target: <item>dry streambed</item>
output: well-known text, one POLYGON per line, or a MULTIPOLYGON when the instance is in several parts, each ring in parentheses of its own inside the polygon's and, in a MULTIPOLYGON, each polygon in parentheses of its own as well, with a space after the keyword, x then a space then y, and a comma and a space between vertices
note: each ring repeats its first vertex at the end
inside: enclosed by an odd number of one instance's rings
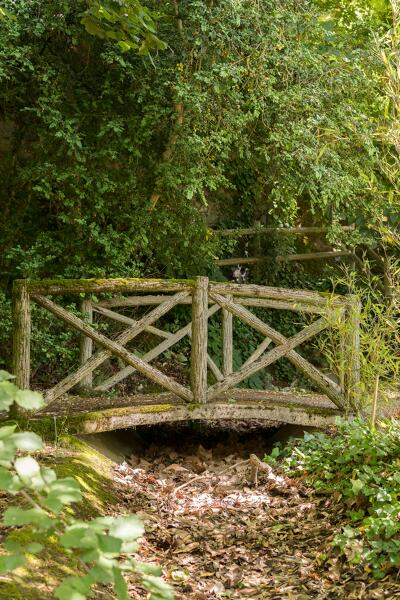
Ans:
MULTIPOLYGON (((265 439, 256 432, 253 436, 246 435, 243 442, 237 434, 215 445, 215 439, 201 442, 188 432, 170 430, 170 439, 133 454, 115 468, 114 478, 127 510, 141 514, 145 521, 147 534, 141 550, 141 558, 163 564, 165 578, 175 587, 177 599, 199 600, 255 598, 299 600, 309 598, 329 599, 400 598, 400 580, 393 576, 377 583, 360 568, 349 569, 330 550, 329 544, 340 526, 341 516, 330 500, 316 495, 300 482, 289 480, 258 462, 264 453, 265 439), (262 451, 256 458, 254 450, 257 442, 262 451)), ((143 593, 131 588, 132 597, 143 598, 143 593)))

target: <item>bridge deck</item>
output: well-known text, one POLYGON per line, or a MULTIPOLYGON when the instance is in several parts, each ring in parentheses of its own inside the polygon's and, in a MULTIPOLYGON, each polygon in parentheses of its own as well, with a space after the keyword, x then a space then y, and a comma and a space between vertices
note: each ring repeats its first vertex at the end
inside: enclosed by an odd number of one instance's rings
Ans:
POLYGON ((246 389, 234 389, 205 404, 194 404, 186 403, 173 393, 148 394, 112 397, 108 396, 90 397, 66 395, 59 398, 34 415, 32 419, 59 418, 68 417, 69 428, 73 431, 81 433, 92 433, 152 424, 188 420, 253 419, 302 425, 324 427, 334 424, 336 418, 343 414, 326 396, 315 394, 304 394, 300 392, 268 391, 261 391, 246 389))

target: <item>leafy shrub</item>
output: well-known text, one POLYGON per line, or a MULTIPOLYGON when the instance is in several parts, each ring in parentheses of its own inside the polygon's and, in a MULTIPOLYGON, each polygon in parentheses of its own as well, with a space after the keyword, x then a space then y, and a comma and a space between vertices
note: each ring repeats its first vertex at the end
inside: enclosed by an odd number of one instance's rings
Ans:
POLYGON ((332 496, 346 507, 345 513, 349 521, 335 538, 333 544, 352 565, 361 564, 372 571, 375 578, 382 578, 391 568, 400 568, 400 474, 399 470, 400 458, 400 423, 393 419, 382 420, 377 429, 371 429, 367 422, 361 419, 348 422, 338 422, 337 431, 333 436, 322 433, 305 433, 303 441, 288 444, 282 452, 278 447, 265 460, 270 463, 278 463, 289 476, 303 476, 317 491, 332 496))
MULTIPOLYGON (((117 517, 101 517, 86 521, 75 519, 68 510, 69 505, 82 500, 79 483, 72 477, 57 479, 56 473, 52 469, 40 465, 31 454, 42 449, 42 439, 33 432, 18 432, 16 424, 0 427, 0 489, 23 500, 23 505, 12 505, 4 512, 2 524, 12 530, 3 543, 5 551, 0 557, 0 573, 12 571, 26 564, 29 555, 40 553, 44 547, 43 543, 52 536, 68 555, 74 558, 80 571, 76 575, 66 577, 54 592, 54 597, 60 600, 84 600, 92 596, 93 588, 98 584, 112 585, 118 600, 128 600, 128 590, 124 575, 132 572, 150 593, 150 600, 173 600, 173 595, 169 586, 160 579, 161 570, 157 567, 139 562, 132 555, 138 548, 138 540, 145 534, 142 520, 135 515, 125 515, 117 517), (12 538, 13 529, 29 525, 34 541, 37 537, 42 542, 32 541, 24 545, 12 538)), ((14 402, 24 409, 38 409, 44 403, 39 393, 19 389, 11 382, 12 376, 0 370, 0 411, 8 410, 14 402)))

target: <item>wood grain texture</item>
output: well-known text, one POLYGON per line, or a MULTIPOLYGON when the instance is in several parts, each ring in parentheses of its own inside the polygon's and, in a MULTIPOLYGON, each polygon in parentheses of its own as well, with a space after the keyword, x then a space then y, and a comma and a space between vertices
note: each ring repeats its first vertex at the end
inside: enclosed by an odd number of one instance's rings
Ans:
MULTIPOLYGON (((223 308, 222 315, 222 337, 223 355, 222 359, 223 369, 223 374, 225 377, 231 374, 233 370, 233 316, 231 312, 223 308)), ((230 301, 233 301, 233 297, 229 294, 226 298, 230 301)))
MULTIPOLYGON (((326 227, 315 227, 311 226, 309 227, 285 227, 287 228, 267 227, 239 228, 235 229, 214 229, 212 230, 215 235, 226 237, 238 237, 248 235, 259 235, 275 233, 282 234, 293 234, 297 235, 327 233, 330 229, 326 227)), ((348 226, 341 226, 342 231, 349 231, 354 230, 354 225, 348 226)))
MULTIPOLYGON (((93 353, 93 343, 92 339, 84 335, 81 335, 80 342, 80 364, 82 368, 91 357, 93 353)), ((93 324, 93 311, 92 300, 84 299, 81 303, 81 313, 84 320, 89 324, 93 324)), ((93 380, 92 371, 90 373, 80 380, 80 389, 84 391, 92 388, 93 380)))
POLYGON ((186 388, 150 365, 129 351, 123 346, 115 341, 111 340, 62 307, 45 297, 38 295, 33 295, 34 299, 39 305, 48 310, 63 321, 68 325, 86 335, 111 354, 114 354, 136 369, 151 380, 182 398, 189 401, 193 401, 193 394, 186 388))
POLYGON ((208 334, 208 277, 198 277, 196 281, 196 286, 193 292, 192 299, 192 333, 191 366, 190 370, 191 380, 191 387, 195 403, 205 403, 207 400, 207 356, 208 334))
POLYGON ((117 278, 115 279, 68 279, 31 281, 29 279, 27 283, 29 292, 44 295, 49 295, 79 293, 105 293, 112 292, 116 293, 131 292, 170 292, 191 291, 194 285, 194 281, 190 280, 169 280, 155 279, 133 278, 117 278))
MULTIPOLYGON (((339 386, 300 355, 294 349, 290 348, 284 354, 292 363, 318 385, 318 386, 338 407, 343 407, 344 399, 339 386)), ((238 317, 246 323, 258 331, 271 339, 274 343, 284 345, 289 341, 284 336, 262 321, 247 309, 234 303, 229 301, 222 296, 214 292, 210 292, 211 298, 215 300, 221 307, 231 311, 233 315, 238 317)), ((324 318, 317 320, 317 323, 325 323, 321 330, 328 326, 328 322, 324 318)), ((248 365, 243 369, 249 370, 249 375, 252 365, 248 365)), ((274 356, 268 353, 264 359, 274 356)), ((278 359, 273 357, 272 362, 278 359)), ((279 353, 275 353, 278 358, 279 353)), ((214 390, 219 389, 214 386, 214 390)), ((265 368, 265 366, 256 368, 265 368)), ((253 366, 258 363, 253 363, 253 366)), ((214 395, 214 392, 209 392, 214 395)))
POLYGON ((30 348, 31 326, 31 316, 30 299, 27 282, 24 280, 14 281, 13 290, 13 372, 16 378, 15 383, 21 389, 29 389, 30 381, 30 348))
MULTIPOLYGON (((238 371, 225 378, 223 382, 218 382, 209 388, 208 395, 209 399, 214 399, 227 390, 232 388, 258 371, 268 366, 283 356, 288 356, 290 351, 303 342, 309 339, 327 327, 326 319, 321 318, 294 336, 288 339, 259 359, 251 362, 244 366, 238 371)), ((304 363, 299 362, 297 366, 306 374, 317 383, 315 375, 309 362, 304 359, 304 363)))
POLYGON ((331 296, 326 297, 316 292, 292 289, 263 286, 252 284, 220 283, 210 283, 209 288, 210 292, 215 292, 219 294, 232 294, 233 296, 272 299, 280 301, 287 301, 295 303, 301 303, 314 305, 327 308, 328 302, 330 306, 342 305, 346 302, 345 298, 339 296, 332 298, 331 296))
MULTIPOLYGON (((132 318, 127 316, 94 304, 93 306, 93 310, 98 313, 102 315, 115 321, 133 326, 135 326, 138 324, 138 320, 132 318)), ((164 331, 158 328, 151 325, 147 325, 143 327, 143 330, 162 338, 167 339, 173 335, 169 332, 164 331)), ((164 302, 168 300, 168 296, 164 296, 164 302)))
MULTIPOLYGON (((142 359, 148 362, 152 361, 186 336, 191 334, 192 323, 191 322, 179 330, 166 340, 162 342, 144 355, 142 359)), ((136 371, 133 367, 127 366, 111 377, 107 379, 95 388, 96 391, 106 391, 136 371)), ((221 308, 217 305, 215 305, 208 309, 208 318, 217 312, 221 308)), ((220 380, 218 376, 216 380, 220 380)))
MULTIPOLYGON (((44 401, 49 402, 66 392, 80 382, 82 378, 86 376, 93 371, 112 355, 112 350, 104 349, 95 353, 86 363, 86 364, 73 373, 69 375, 51 389, 46 392, 44 401)), ((163 304, 158 306, 149 313, 143 317, 133 326, 121 333, 115 340, 120 345, 125 345, 137 336, 143 329, 146 326, 157 320, 177 304, 181 299, 187 295, 187 292, 181 292, 170 297, 163 304)), ((35 296, 35 300, 43 305, 43 297, 35 296)))

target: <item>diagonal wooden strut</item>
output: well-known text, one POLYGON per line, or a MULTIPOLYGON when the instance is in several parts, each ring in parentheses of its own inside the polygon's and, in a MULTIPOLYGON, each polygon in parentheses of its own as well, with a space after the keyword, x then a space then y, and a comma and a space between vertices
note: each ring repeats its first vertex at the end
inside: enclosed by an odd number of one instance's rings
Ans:
POLYGON ((225 380, 216 384, 209 388, 209 393, 208 398, 212 399, 239 383, 259 370, 268 366, 280 358, 287 355, 289 351, 308 339, 312 337, 327 327, 327 323, 324 318, 320 318, 311 325, 305 328, 300 332, 273 349, 261 358, 244 366, 238 371, 225 378, 225 380))
MULTIPOLYGON (((133 326, 136 326, 138 322, 137 320, 118 313, 116 312, 102 307, 97 304, 93 304, 93 311, 118 322, 133 326)), ((158 328, 151 325, 145 325, 143 328, 144 331, 151 333, 159 337, 166 339, 172 336, 171 332, 166 332, 158 328)))
MULTIPOLYGON (((176 390, 177 395, 186 399, 191 399, 191 392, 170 379, 122 347, 139 334, 145 326, 157 320, 188 295, 187 291, 176 294, 141 319, 133 326, 123 332, 113 341, 98 332, 77 317, 41 295, 32 295, 33 300, 54 314, 74 328, 79 330, 104 348, 95 354, 81 367, 48 391, 45 397, 47 403, 52 401, 73 387, 84 377, 100 365, 114 353, 133 367, 154 380, 154 374, 160 373, 163 378, 173 383, 176 390)), ((172 389, 163 383, 164 387, 173 391, 172 389)))
MULTIPOLYGON (((149 362, 157 357, 177 343, 187 335, 191 336, 191 330, 192 324, 189 323, 174 334, 169 339, 162 342, 143 356, 142 360, 149 362)), ((136 371, 131 366, 127 366, 103 382, 94 389, 97 391, 105 391, 136 371)), ((209 356, 208 359, 208 364, 219 382, 223 378, 222 374, 209 356), (212 368, 214 363, 216 371, 212 368)), ((208 309, 208 319, 220 309, 219 305, 214 305, 208 309)))
MULTIPOLYGON (((318 385, 318 386, 338 407, 342 408, 344 404, 344 399, 340 387, 326 376, 294 350, 294 346, 289 346, 281 356, 285 356, 299 369, 318 385)), ((210 291, 210 298, 252 327, 260 332, 269 338, 275 343, 283 346, 288 343, 287 338, 265 323, 244 307, 228 300, 219 294, 210 291)), ((236 380, 233 384, 229 383, 228 387, 224 386, 224 390, 228 389, 236 384, 236 380)), ((223 385, 219 383, 212 386, 211 390, 217 389, 217 386, 223 385)), ((272 350, 261 361, 267 359, 274 350, 272 350)), ((258 363, 253 363, 246 366, 249 370, 251 366, 258 363)), ((272 362, 280 357, 280 356, 273 358, 272 362)), ((321 328, 329 326, 325 320, 325 326, 321 328)), ((214 392, 209 392, 213 394, 210 398, 215 396, 214 392)), ((295 335, 291 340, 296 339, 295 335)), ((315 323, 322 321, 320 320, 315 323)))

